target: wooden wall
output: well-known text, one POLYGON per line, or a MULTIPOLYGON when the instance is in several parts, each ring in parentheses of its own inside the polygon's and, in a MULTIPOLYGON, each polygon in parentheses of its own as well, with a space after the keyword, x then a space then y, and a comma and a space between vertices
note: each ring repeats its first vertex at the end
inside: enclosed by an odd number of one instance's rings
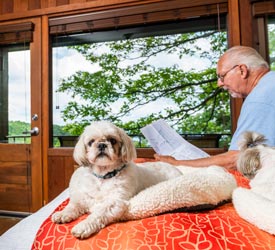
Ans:
MULTIPOLYGON (((36 17, 48 15, 57 15, 61 13, 63 14, 66 13, 85 12, 90 9, 96 10, 107 9, 126 6, 140 5, 146 3, 161 2, 165 2, 165 0, 0 0, 0 21, 14 20, 22 18, 32 17, 36 17)), ((201 0, 196 2, 202 2, 201 0)))
MULTIPOLYGON (((171 2, 174 0, 0 0, 0 20, 14 20, 19 18, 40 16, 68 12, 73 12, 77 11, 82 12, 87 11, 88 8, 101 9, 114 8, 118 6, 128 6, 139 5, 147 3, 162 2, 171 2)), ((257 16, 258 15, 274 14, 275 10, 275 6, 274 1, 270 0, 241 0, 226 0, 222 1, 218 0, 196 0, 190 1, 186 0, 182 0, 182 2, 186 3, 186 6, 198 6, 209 3, 210 4, 217 4, 222 2, 226 3, 227 2, 233 7, 232 12, 233 16, 238 16, 239 8, 242 10, 241 13, 245 13, 247 10, 247 8, 253 7, 253 14, 257 16)), ((245 22, 245 19, 243 19, 243 25, 249 24, 249 22, 245 22)))
POLYGON ((48 187, 48 197, 50 201, 54 198, 66 188, 69 184, 70 178, 73 172, 77 166, 73 159, 72 154, 73 156, 73 148, 69 148, 65 149, 61 149, 49 149, 48 154, 48 180, 49 178, 48 187))

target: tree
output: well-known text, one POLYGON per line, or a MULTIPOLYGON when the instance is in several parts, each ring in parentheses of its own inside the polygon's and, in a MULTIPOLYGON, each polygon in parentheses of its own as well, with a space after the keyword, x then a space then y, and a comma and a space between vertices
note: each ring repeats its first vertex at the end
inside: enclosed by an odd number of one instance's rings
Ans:
POLYGON ((214 31, 201 32, 134 39, 100 43, 78 45, 70 48, 79 52, 91 63, 91 67, 100 69, 93 72, 83 71, 75 73, 66 79, 62 79, 58 89, 59 92, 66 92, 72 99, 62 112, 63 118, 66 123, 65 129, 75 135, 79 135, 85 126, 94 120, 110 120, 122 127, 130 134, 140 134, 140 128, 159 118, 163 118, 171 124, 176 126, 179 133, 210 133, 217 132, 230 133, 230 121, 229 98, 228 94, 217 87, 216 68, 216 63, 219 57, 226 49, 226 33, 214 31), (157 59, 159 54, 168 56, 173 55, 182 60, 186 55, 197 57, 208 62, 208 68, 200 71, 195 68, 187 71, 175 64, 167 66, 164 57, 160 66, 155 66, 149 61, 157 59), (163 110, 154 111, 140 116, 136 119, 126 119, 135 111, 154 103, 161 101, 167 104, 163 110))

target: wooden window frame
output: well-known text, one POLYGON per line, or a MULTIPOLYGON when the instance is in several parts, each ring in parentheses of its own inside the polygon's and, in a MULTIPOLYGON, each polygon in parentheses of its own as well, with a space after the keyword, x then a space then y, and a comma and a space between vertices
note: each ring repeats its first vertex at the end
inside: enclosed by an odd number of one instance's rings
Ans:
POLYGON ((34 25, 32 22, 26 22, 17 24, 0 25, 0 45, 6 45, 22 43, 29 43, 33 41, 33 37, 34 25))

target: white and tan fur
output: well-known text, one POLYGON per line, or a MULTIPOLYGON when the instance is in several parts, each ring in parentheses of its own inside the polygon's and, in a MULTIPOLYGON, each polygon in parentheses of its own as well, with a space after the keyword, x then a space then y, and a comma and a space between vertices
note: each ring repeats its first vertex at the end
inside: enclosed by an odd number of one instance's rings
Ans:
POLYGON ((85 213, 89 214, 86 219, 80 222, 72 228, 72 233, 75 237, 82 238, 86 238, 95 233, 109 224, 118 221, 128 209, 128 200, 142 190, 148 187, 158 183, 181 175, 181 172, 176 168, 168 164, 159 162, 138 165, 132 162, 136 157, 136 151, 133 143, 130 137, 121 129, 109 122, 105 121, 97 121, 86 127, 77 144, 74 150, 74 159, 80 166, 74 173, 71 178, 69 186, 70 199, 69 203, 63 210, 52 215, 52 221, 56 223, 67 223, 76 219, 85 213), (115 170, 119 171, 112 177, 104 179, 101 177, 115 170))
POLYGON ((264 136, 255 132, 245 131, 242 135, 238 144, 240 152, 237 161, 237 169, 245 176, 250 179, 254 178, 258 171, 261 167, 261 162, 260 155, 261 149, 268 149, 266 144, 263 144, 266 140, 264 136))
POLYGON ((240 150, 239 158, 237 162, 237 169, 246 176, 250 178, 250 189, 246 189, 240 187, 234 190, 233 195, 233 203, 236 210, 240 216, 261 229, 275 235, 275 218, 274 214, 275 208, 275 148, 264 144, 266 138, 262 135, 254 132, 245 132, 242 137, 239 144, 240 150))

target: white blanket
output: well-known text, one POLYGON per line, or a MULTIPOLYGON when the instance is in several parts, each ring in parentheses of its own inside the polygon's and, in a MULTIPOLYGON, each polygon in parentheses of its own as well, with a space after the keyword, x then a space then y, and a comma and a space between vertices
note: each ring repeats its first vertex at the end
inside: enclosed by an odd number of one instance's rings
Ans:
POLYGON ((130 198, 129 211, 124 216, 124 220, 139 219, 182 208, 188 208, 200 205, 216 205, 223 201, 231 199, 232 193, 237 186, 234 176, 229 173, 222 168, 217 166, 213 166, 202 168, 180 167, 177 168, 184 174, 182 176, 159 183, 142 191, 131 199, 130 198))

